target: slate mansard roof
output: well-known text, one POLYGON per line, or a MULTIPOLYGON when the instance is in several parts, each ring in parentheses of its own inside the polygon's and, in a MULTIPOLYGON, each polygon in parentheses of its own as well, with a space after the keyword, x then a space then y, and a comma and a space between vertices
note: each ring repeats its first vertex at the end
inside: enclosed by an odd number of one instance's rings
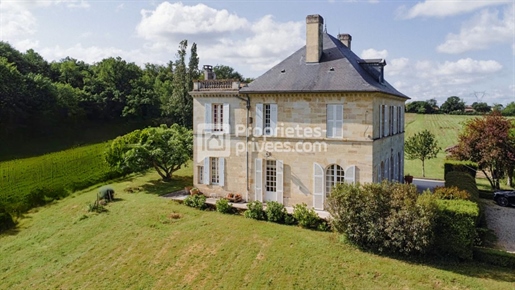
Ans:
POLYGON ((408 97, 397 90, 382 78, 380 62, 384 64, 384 60, 364 60, 359 57, 337 39, 327 33, 323 33, 323 51, 319 63, 306 63, 306 46, 303 47, 240 90, 241 93, 281 93, 304 92, 381 92, 408 99, 408 97))

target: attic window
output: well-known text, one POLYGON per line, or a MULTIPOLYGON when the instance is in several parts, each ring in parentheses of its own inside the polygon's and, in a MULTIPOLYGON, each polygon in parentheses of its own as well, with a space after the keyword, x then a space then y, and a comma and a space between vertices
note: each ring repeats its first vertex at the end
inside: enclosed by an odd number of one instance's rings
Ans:
POLYGON ((286 71, 287 70, 283 69, 282 68, 281 73, 285 73, 286 71))

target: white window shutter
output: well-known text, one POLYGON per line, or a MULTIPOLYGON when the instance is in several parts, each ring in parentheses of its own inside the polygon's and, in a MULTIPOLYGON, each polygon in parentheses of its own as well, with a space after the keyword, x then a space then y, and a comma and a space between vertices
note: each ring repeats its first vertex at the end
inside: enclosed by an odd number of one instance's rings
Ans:
POLYGON ((262 159, 256 157, 255 162, 255 200, 258 201, 263 201, 263 174, 262 159))
POLYGON ((209 132, 213 131, 212 130, 213 125, 212 114, 212 104, 210 103, 206 103, 205 106, 205 118, 204 122, 205 126, 204 131, 209 132))
POLYGON ((342 138, 343 136, 343 105, 334 105, 335 109, 335 118, 334 122, 335 128, 335 136, 333 137, 337 137, 342 138))
POLYGON ((393 134, 397 134, 397 106, 394 106, 393 109, 393 134))
POLYGON ((276 189, 277 201, 281 204, 283 204, 283 197, 284 189, 283 185, 284 181, 283 166, 283 161, 281 160, 276 160, 276 189))
POLYGON ((263 104, 259 103, 257 104, 256 105, 256 113, 254 129, 255 128, 257 129, 253 131, 257 133, 257 136, 259 136, 263 135, 263 119, 264 121, 263 114, 263 104))
POLYGON ((219 161, 219 181, 218 185, 223 187, 224 186, 225 174, 225 158, 220 157, 218 161, 219 161))
POLYGON ((385 171, 384 177, 388 180, 390 180, 390 158, 386 157, 386 161, 384 169, 385 171))
POLYGON ((347 183, 354 184, 356 181, 356 166, 352 165, 353 166, 349 166, 345 171, 344 179, 346 184, 347 183))
POLYGON ((226 133, 230 133, 230 108, 229 103, 224 103, 223 106, 223 128, 223 132, 226 133))
POLYGON ((334 128, 335 126, 334 121, 335 119, 334 110, 333 106, 327 104, 326 109, 327 120, 326 125, 326 133, 327 137, 334 137, 334 128))
POLYGON ((278 108, 277 104, 270 104, 270 126, 272 131, 271 134, 275 136, 276 136, 277 120, 278 108))
POLYGON ((379 107, 379 138, 382 138, 383 136, 383 121, 384 123, 383 114, 383 107, 381 104, 379 107))
POLYGON ((203 175, 203 184, 210 184, 210 165, 210 157, 206 157, 205 159, 204 157, 203 175))
POLYGON ((401 106, 401 132, 404 132, 404 119, 405 111, 404 106, 401 106))
POLYGON ((313 163, 313 207, 318 210, 323 210, 324 208, 324 171, 321 165, 317 163, 313 163))
POLYGON ((397 168, 398 164, 397 159, 397 155, 394 154, 393 157, 393 180, 399 180, 399 176, 397 174, 397 168))
POLYGON ((391 135, 390 134, 390 106, 384 106, 384 121, 385 127, 384 125, 385 131, 385 136, 391 135))

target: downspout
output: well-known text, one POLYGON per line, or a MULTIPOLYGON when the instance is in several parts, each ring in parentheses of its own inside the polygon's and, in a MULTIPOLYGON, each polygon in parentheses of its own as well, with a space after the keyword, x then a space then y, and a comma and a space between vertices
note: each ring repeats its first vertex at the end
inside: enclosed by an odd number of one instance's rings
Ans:
POLYGON ((248 150, 249 138, 249 131, 250 109, 250 98, 247 93, 246 95, 246 99, 239 96, 236 96, 237 98, 246 102, 246 110, 247 108, 246 115, 246 139, 245 143, 246 159, 246 200, 248 203, 249 199, 248 200, 249 193, 249 154, 248 150))

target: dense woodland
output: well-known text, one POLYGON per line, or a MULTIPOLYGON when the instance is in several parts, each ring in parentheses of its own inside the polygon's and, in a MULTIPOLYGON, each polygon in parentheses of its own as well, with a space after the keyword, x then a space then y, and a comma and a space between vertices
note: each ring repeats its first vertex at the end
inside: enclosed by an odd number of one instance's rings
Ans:
MULTIPOLYGON (((155 120, 168 124, 177 123, 188 128, 192 128, 192 98, 188 93, 192 88, 192 82, 201 77, 196 43, 192 44, 188 52, 188 41, 183 39, 179 45, 175 60, 169 61, 167 65, 147 64, 143 67, 116 57, 107 58, 97 63, 91 64, 69 57, 56 62, 49 62, 32 49, 22 53, 5 42, 0 42, 0 135, 7 136, 14 134, 45 134, 50 130, 64 126, 80 126, 89 122, 142 121, 155 120)), ((213 68, 219 78, 237 78, 243 81, 243 77, 228 66, 218 65, 213 68)))

